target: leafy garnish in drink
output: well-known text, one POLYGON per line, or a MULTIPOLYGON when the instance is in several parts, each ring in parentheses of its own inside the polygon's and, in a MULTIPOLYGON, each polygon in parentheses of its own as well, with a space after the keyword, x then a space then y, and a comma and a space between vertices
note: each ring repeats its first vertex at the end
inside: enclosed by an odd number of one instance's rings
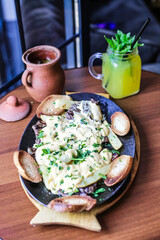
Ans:
MULTIPOLYGON (((110 39, 105 36, 104 36, 106 40, 110 46, 110 47, 112 51, 116 51, 116 52, 124 54, 130 52, 132 52, 132 43, 133 43, 135 39, 135 35, 133 36, 132 37, 130 32, 126 34, 125 35, 122 31, 118 30, 117 31, 116 35, 115 33, 115 38, 113 37, 110 39)), ((145 44, 142 44, 138 43, 138 41, 134 44, 133 49, 139 47, 137 46, 142 46, 145 44)))

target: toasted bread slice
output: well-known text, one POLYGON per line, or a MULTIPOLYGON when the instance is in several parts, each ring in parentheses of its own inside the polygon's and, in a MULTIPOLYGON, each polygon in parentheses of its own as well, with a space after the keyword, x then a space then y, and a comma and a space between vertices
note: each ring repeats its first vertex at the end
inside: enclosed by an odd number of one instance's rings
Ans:
POLYGON ((64 111, 70 107, 70 101, 72 100, 70 96, 66 95, 51 95, 47 97, 40 103, 40 104, 37 109, 36 114, 37 112, 37 117, 40 118, 42 114, 43 115, 51 116, 54 115, 61 115, 64 111), (57 105, 56 102, 58 99, 59 103, 57 105))
POLYGON ((120 136, 124 136, 129 132, 130 128, 130 122, 128 116, 122 112, 114 112, 116 113, 112 114, 111 119, 111 128, 116 134, 120 136))
POLYGON ((89 196, 85 196, 71 195, 73 196, 68 196, 55 199, 51 201, 48 205, 48 207, 55 210, 55 211, 62 212, 80 212, 84 210, 89 210, 95 206, 96 202, 97 201, 89 196))
POLYGON ((133 158, 131 156, 127 155, 122 155, 117 158, 111 163, 111 167, 107 175, 107 179, 103 182, 108 186, 110 186, 114 185, 122 180, 128 175, 130 171, 132 166, 133 158))
POLYGON ((38 166, 36 162, 31 156, 31 155, 24 151, 21 150, 19 151, 14 152, 13 156, 13 160, 15 165, 17 168, 20 175, 26 179, 32 182, 37 183, 41 181, 42 181, 42 177, 39 172, 38 170, 38 166))

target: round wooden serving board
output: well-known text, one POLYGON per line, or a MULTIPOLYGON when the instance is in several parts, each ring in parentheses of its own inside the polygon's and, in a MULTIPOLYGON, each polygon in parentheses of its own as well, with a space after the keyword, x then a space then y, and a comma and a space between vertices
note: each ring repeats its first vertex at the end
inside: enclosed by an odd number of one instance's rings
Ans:
POLYGON ((136 149, 135 150, 135 155, 132 168, 131 171, 129 180, 128 180, 126 188, 120 193, 115 196, 108 202, 106 202, 96 207, 89 211, 84 211, 80 213, 65 213, 57 212, 44 206, 39 203, 29 195, 20 179, 21 184, 27 196, 34 205, 38 208, 39 212, 33 218, 30 223, 33 225, 48 225, 53 224, 70 225, 75 226, 94 231, 100 231, 101 227, 96 217, 99 214, 110 208, 112 206, 124 195, 131 185, 134 179, 137 172, 140 160, 140 140, 139 136, 138 131, 132 119, 130 119, 131 123, 135 136, 136 149))

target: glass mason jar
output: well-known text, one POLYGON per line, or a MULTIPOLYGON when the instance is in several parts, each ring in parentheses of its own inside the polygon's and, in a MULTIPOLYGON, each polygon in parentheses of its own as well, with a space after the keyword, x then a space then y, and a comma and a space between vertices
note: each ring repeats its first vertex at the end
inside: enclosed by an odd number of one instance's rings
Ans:
POLYGON ((116 99, 119 99, 133 95, 139 92, 140 88, 141 70, 141 59, 138 53, 138 49, 137 48, 133 49, 133 51, 129 53, 121 54, 112 50, 109 46, 105 54, 100 53, 96 53, 91 56, 89 60, 89 64, 88 65, 90 74, 97 79, 101 79, 103 88, 110 94, 110 96, 116 99), (95 72, 93 65, 93 63, 96 58, 100 58, 102 61, 102 74, 99 74, 95 72))

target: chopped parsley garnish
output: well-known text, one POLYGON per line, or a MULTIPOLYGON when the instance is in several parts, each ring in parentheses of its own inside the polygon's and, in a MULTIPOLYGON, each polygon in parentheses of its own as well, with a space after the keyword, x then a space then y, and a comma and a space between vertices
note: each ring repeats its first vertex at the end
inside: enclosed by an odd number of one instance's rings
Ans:
POLYGON ((54 162, 53 165, 56 167, 58 167, 58 163, 54 162))
POLYGON ((56 155, 60 153, 60 151, 55 151, 54 150, 53 155, 56 155))
POLYGON ((92 170, 94 170, 92 166, 89 166, 89 171, 92 172, 94 171, 92 170))
POLYGON ((63 167, 61 166, 59 166, 59 170, 63 170, 63 167))
POLYGON ((73 149, 73 145, 69 144, 67 144, 67 148, 69 149, 73 149))
POLYGON ((78 158, 72 157, 72 159, 70 160, 74 161, 74 164, 80 163, 86 160, 84 159, 86 158, 78 158))
POLYGON ((86 147, 86 146, 85 142, 84 144, 80 144, 79 147, 79 149, 82 149, 86 147))
MULTIPOLYGON (((74 192, 72 191, 68 193, 69 196, 73 195, 75 193, 79 192, 78 188, 77 190, 76 188, 74 192)), ((71 190, 73 189, 71 188, 70 188, 71 190)))
POLYGON ((58 132, 55 132, 55 137, 59 136, 58 135, 58 132))
POLYGON ((42 175, 42 172, 40 168, 38 168, 39 173, 42 175))
POLYGON ((118 153, 116 154, 120 155, 120 152, 116 150, 115 151, 113 148, 112 153, 118 153))
POLYGON ((40 155, 44 156, 46 154, 50 154, 51 152, 49 148, 45 148, 47 149, 42 149, 42 152, 44 152, 40 155))
POLYGON ((50 161, 49 165, 50 163, 51 167, 54 163, 54 161, 50 161))
POLYGON ((34 146, 37 148, 38 148, 44 145, 44 143, 42 142, 39 144, 34 146))
POLYGON ((88 157, 90 155, 91 151, 89 150, 87 150, 83 152, 83 151, 84 150, 81 149, 77 150, 77 155, 75 158, 73 155, 71 160, 75 161, 74 162, 74 164, 80 163, 84 161, 85 161, 86 157, 88 157))
POLYGON ((91 152, 98 152, 98 150, 96 149, 91 152))
POLYGON ((86 150, 83 154, 84 157, 86 157, 90 155, 91 151, 90 150, 86 150))
POLYGON ((101 145, 99 143, 95 143, 94 142, 93 147, 99 147, 101 145))
POLYGON ((58 123, 56 123, 54 124, 56 128, 58 127, 58 123))
POLYGON ((88 123, 89 122, 85 121, 85 118, 82 118, 80 121, 81 124, 83 124, 87 125, 88 123))
POLYGON ((60 181, 60 185, 61 185, 65 182, 64 181, 62 178, 60 181))
POLYGON ((103 174, 99 173, 99 177, 100 176, 104 179, 108 178, 103 174))
POLYGON ((66 151, 68 149, 61 145, 59 146, 60 150, 66 151))
POLYGON ((37 139, 43 138, 44 137, 44 133, 41 129, 41 131, 39 131, 39 133, 37 137, 37 139))
POLYGON ((77 177, 75 176, 74 175, 71 179, 71 180, 75 180, 78 179, 78 175, 77 177))
POLYGON ((57 158, 55 156, 51 155, 50 155, 53 161, 57 160, 57 158))
POLYGON ((69 124, 69 127, 76 127, 76 124, 72 123, 73 124, 69 124))
POLYGON ((106 192, 105 191, 105 189, 103 188, 101 188, 92 193, 96 198, 100 193, 106 192))
POLYGON ((68 175, 69 174, 65 175, 65 178, 69 178, 72 177, 72 174, 68 175))

